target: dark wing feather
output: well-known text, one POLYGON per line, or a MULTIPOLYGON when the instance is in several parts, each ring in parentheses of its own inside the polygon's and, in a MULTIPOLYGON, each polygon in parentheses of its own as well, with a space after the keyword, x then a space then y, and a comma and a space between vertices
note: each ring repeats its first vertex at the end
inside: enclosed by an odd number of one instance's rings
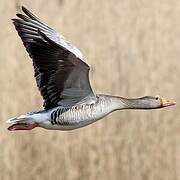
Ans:
POLYGON ((33 63, 37 85, 43 97, 44 101, 44 105, 45 109, 49 109, 57 106, 57 105, 69 102, 68 104, 72 105, 79 102, 87 97, 90 99, 95 100, 95 97, 92 91, 89 80, 89 67, 86 63, 82 61, 82 55, 80 51, 74 46, 67 42, 62 35, 60 35, 55 31, 42 22, 35 16, 25 8, 22 7, 23 12, 27 15, 21 14, 17 14, 18 18, 12 19, 16 29, 18 33, 21 38, 26 49, 33 61, 33 63))

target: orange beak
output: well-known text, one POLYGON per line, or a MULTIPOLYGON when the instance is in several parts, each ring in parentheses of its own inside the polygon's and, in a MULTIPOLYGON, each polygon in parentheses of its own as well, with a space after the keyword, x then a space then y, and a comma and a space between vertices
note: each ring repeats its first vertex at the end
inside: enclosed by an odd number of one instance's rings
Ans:
POLYGON ((162 98, 162 107, 171 106, 176 104, 177 103, 173 100, 169 100, 162 98))

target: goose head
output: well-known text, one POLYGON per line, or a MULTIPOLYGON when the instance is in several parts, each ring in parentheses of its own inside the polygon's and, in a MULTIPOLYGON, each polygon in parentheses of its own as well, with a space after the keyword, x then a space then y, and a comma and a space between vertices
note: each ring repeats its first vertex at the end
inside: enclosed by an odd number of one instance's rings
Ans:
POLYGON ((145 97, 134 99, 131 101, 130 102, 130 107, 134 107, 135 108, 137 107, 139 109, 156 109, 165 107, 174 105, 177 103, 173 100, 171 100, 163 98, 159 96, 145 96, 145 97))

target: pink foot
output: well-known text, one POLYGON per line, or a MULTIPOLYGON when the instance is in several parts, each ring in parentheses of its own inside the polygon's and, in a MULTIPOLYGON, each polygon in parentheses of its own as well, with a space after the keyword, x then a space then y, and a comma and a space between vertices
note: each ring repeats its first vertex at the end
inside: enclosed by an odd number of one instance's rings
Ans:
POLYGON ((36 123, 32 124, 22 123, 16 123, 18 124, 14 124, 9 127, 8 128, 9 131, 22 130, 31 130, 36 127, 38 127, 38 124, 36 123))

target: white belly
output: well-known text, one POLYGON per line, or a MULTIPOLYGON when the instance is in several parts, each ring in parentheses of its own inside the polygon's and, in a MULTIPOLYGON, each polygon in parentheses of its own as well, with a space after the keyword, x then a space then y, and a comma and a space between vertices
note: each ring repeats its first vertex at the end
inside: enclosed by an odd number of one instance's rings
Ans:
POLYGON ((97 105, 93 107, 89 106, 85 106, 84 108, 74 109, 70 109, 61 113, 60 110, 58 112, 58 108, 52 109, 49 116, 49 120, 43 121, 40 124, 39 122, 39 126, 47 129, 60 130, 71 130, 79 128, 90 124, 93 123, 102 118, 111 112, 113 110, 110 110, 99 105, 97 105))

